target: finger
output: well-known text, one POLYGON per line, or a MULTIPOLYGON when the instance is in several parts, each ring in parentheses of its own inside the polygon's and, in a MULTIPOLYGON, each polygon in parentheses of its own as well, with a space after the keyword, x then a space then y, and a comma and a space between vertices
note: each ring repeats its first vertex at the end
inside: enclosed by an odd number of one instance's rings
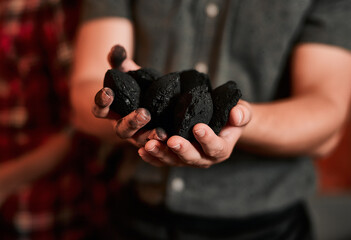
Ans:
POLYGON ((167 139, 167 135, 165 131, 161 128, 155 128, 157 129, 149 130, 140 130, 135 133, 132 138, 134 138, 133 139, 132 143, 137 146, 140 147, 145 146, 145 145, 149 140, 153 139, 161 141, 165 141, 167 139))
POLYGON ((145 146, 145 150, 152 156, 156 158, 160 161, 164 163, 169 166, 185 166, 184 162, 179 159, 176 154, 167 147, 167 145, 163 144, 159 141, 155 140, 151 140, 147 142, 145 146))
POLYGON ((127 55, 125 50, 123 46, 119 45, 116 45, 112 47, 108 55, 108 61, 111 67, 116 69, 120 67, 123 61, 126 59, 127 55))
POLYGON ((132 59, 127 58, 127 60, 126 58, 118 68, 119 70, 123 72, 134 71, 140 69, 141 67, 135 63, 132 59))
POLYGON ((251 107, 249 103, 243 100, 239 100, 238 104, 230 110, 229 123, 234 126, 239 127, 241 127, 247 125, 250 121, 252 116, 251 107))
MULTIPOLYGON (((132 137, 133 139, 132 143, 138 146, 138 147, 142 147, 151 139, 159 140, 161 141, 165 141, 161 139, 165 138, 164 137, 162 138, 157 135, 156 130, 158 129, 148 130, 141 129, 135 133, 132 137)), ((158 131, 164 132, 163 134, 167 134, 163 131, 165 130, 162 129, 158 131)))
POLYGON ((196 167, 207 168, 211 165, 213 164, 213 162, 206 158, 206 156, 202 153, 200 149, 195 147, 195 145, 194 145, 187 140, 179 136, 173 136, 167 140, 167 146, 187 165, 188 165, 196 167))
POLYGON ((102 88, 95 96, 94 102, 95 100, 95 104, 93 107, 92 111, 95 116, 99 118, 104 118, 108 116, 110 108, 109 110, 109 108, 112 103, 114 99, 114 95, 113 91, 109 88, 102 88))
POLYGON ((148 140, 149 132, 151 131, 145 131, 141 129, 140 129, 129 139, 128 139, 131 143, 140 148, 140 147, 144 147, 148 140))
POLYGON ((138 130, 144 126, 150 121, 151 117, 151 115, 148 110, 147 110, 143 108, 139 108, 134 111, 126 116, 120 119, 116 122, 115 130, 117 135, 122 138, 129 138, 133 136, 138 130))
POLYGON ((218 160, 222 160, 228 158, 230 154, 232 149, 228 149, 228 143, 223 139, 215 134, 211 128, 208 125, 201 123, 194 125, 193 132, 195 137, 201 146, 205 154, 211 158, 218 160))
POLYGON ((139 156, 146 162, 154 166, 159 167, 166 166, 166 164, 160 161, 156 158, 149 154, 144 148, 140 148, 138 151, 139 156))
POLYGON ((150 140, 153 139, 161 141, 165 141, 167 138, 167 134, 165 130, 161 128, 157 128, 155 129, 154 129, 150 132, 149 133, 148 139, 150 140))

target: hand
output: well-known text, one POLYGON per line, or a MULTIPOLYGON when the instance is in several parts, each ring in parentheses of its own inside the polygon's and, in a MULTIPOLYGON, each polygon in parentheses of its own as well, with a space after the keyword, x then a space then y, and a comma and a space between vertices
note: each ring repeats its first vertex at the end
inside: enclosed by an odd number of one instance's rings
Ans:
POLYGON ((194 167, 207 168, 214 164, 219 163, 229 158, 237 141, 240 137, 244 127, 251 121, 251 109, 249 104, 241 99, 238 104, 231 110, 227 125, 222 129, 218 136, 216 135, 208 125, 201 123, 194 125, 193 132, 197 142, 191 142, 179 136, 171 136, 166 143, 153 139, 148 141, 145 146, 139 149, 139 154, 143 160, 155 166, 189 166, 194 167))
MULTIPOLYGON (((139 147, 144 146, 149 139, 156 139, 160 141, 165 141, 167 138, 167 134, 163 129, 159 128, 147 131, 148 130, 141 130, 151 119, 151 115, 147 109, 141 108, 137 109, 126 116, 122 118, 118 115, 110 110, 110 105, 112 104, 114 97, 113 91, 109 88, 104 87, 95 95, 95 104, 93 107, 92 111, 95 116, 99 118, 105 118, 112 119, 116 133, 121 139, 125 139, 139 147)), ((140 67, 133 60, 126 58, 126 54, 123 47, 117 45, 112 48, 108 56, 108 59, 111 66, 121 71, 125 72, 139 69, 140 67)))
POLYGON ((96 117, 105 118, 109 118, 113 119, 114 128, 117 136, 123 139, 127 140, 138 147, 144 146, 149 139, 156 139, 160 141, 164 141, 167 139, 167 135, 165 131, 161 128, 157 128, 152 130, 144 130, 140 128, 144 127, 151 119, 151 115, 147 109, 143 108, 139 108, 122 118, 121 118, 114 113, 109 110, 109 106, 110 106, 113 100, 113 95, 110 95, 110 90, 112 93, 112 89, 104 88, 97 93, 96 99, 103 99, 102 101, 98 100, 94 101, 97 103, 93 109, 93 113, 96 117), (99 105, 103 101, 106 105, 99 105))

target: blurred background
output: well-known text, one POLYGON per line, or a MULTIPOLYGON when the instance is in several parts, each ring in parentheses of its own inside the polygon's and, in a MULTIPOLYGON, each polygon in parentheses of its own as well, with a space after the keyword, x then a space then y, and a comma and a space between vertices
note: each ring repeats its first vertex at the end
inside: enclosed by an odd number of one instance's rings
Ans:
MULTIPOLYGON (((350 117, 342 139, 336 150, 329 156, 323 159, 319 159, 315 161, 319 182, 318 191, 315 196, 312 196, 309 202, 309 208, 311 212, 313 223, 315 227, 317 240, 351 240, 351 129, 351 119, 350 117)), ((12 76, 15 71, 9 71, 5 64, 9 61, 14 66, 18 66, 17 61, 23 56, 19 54, 18 59, 14 58, 12 54, 8 54, 8 59, 5 58, 5 48, 10 42, 9 40, 15 39, 12 35, 22 37, 22 41, 29 44, 28 36, 39 46, 38 52, 43 53, 42 46, 35 41, 42 35, 36 36, 36 33, 29 34, 28 28, 30 21, 40 20, 40 17, 46 16, 51 21, 43 22, 47 24, 38 28, 43 30, 43 34, 48 39, 41 40, 50 43, 54 42, 56 44, 48 46, 54 53, 61 51, 56 51, 60 47, 59 43, 62 39, 55 39, 57 31, 57 21, 63 21, 61 24, 70 23, 69 31, 74 31, 76 16, 75 7, 79 7, 79 1, 72 1, 66 0, 58 1, 54 0, 48 1, 47 7, 43 9, 39 8, 34 8, 35 4, 39 6, 45 6, 38 4, 42 1, 0 1, 0 58, 3 61, 2 68, 12 76), (66 17, 69 21, 64 21, 61 18, 62 12, 61 8, 65 7, 69 10, 66 17), (70 6, 73 2, 77 3, 77 6, 70 6), (19 23, 15 23, 13 19, 18 20, 19 23), (49 17, 41 13, 46 12, 49 17), (12 12, 7 10, 12 8, 12 12), (13 18, 18 15, 18 19, 13 18), (63 2, 62 6, 58 3, 63 2)), ((84 151, 89 157, 91 164, 83 164, 87 160, 85 156, 80 156, 82 163, 72 170, 63 169, 62 175, 55 173, 55 181, 49 182, 55 184, 58 180, 62 178, 64 183, 68 182, 66 174, 73 173, 68 177, 72 178, 76 175, 80 176, 80 181, 76 181, 77 191, 69 202, 71 207, 77 211, 77 204, 87 206, 88 210, 83 212, 84 216, 93 214, 95 219, 100 219, 97 212, 101 212, 106 211, 105 206, 110 189, 104 189, 109 187, 114 189, 113 174, 105 171, 104 166, 101 162, 102 154, 99 148, 93 149, 99 157, 92 159, 91 149, 88 148, 86 142, 81 142, 84 143, 84 151), (83 190, 88 190, 89 194, 94 195, 88 197, 83 190), (79 186, 90 186, 86 189, 79 189, 79 186), (91 207, 94 202, 99 208, 93 208, 91 207), (88 166, 82 170, 81 165, 88 166), (90 185, 82 180, 89 181, 90 185), (86 200, 91 200, 86 204, 86 200), (91 191, 93 188, 98 190, 91 191), (76 170, 78 173, 74 174, 76 170)), ((3 136, 3 146, 7 146, 9 137, 5 133, 5 127, 12 126, 14 122, 20 118, 15 116, 11 122, 6 111, 0 111, 0 125, 3 129, 0 128, 0 137, 3 136)), ((5 75, 0 75, 0 97, 5 97, 5 92, 8 88, 5 82, 5 75)), ((58 87, 62 88, 62 84, 67 84, 66 70, 64 68, 58 87)), ((0 157, 7 161, 10 157, 5 155, 7 147, 1 148, 0 157)), ((43 66, 38 66, 47 69, 46 62, 46 58, 51 56, 43 56, 43 66)), ((18 44, 19 48, 22 52, 24 45, 16 40, 15 44, 18 44)), ((50 82, 51 77, 46 77, 43 81, 50 82)), ((77 154, 82 152, 80 148, 76 148, 77 154)), ((33 50, 32 46, 26 46, 31 51, 33 50)), ((7 102, 1 101, 0 107, 7 102)), ((35 105, 32 101, 26 105, 35 105)), ((95 141, 88 140, 95 146, 95 141)), ((101 221, 99 227, 106 222, 101 221)), ((69 163, 67 167, 74 168, 69 163)), ((51 68, 56 70, 56 65, 51 68)), ((51 124, 56 126, 56 121, 51 124)), ((13 150, 18 154, 18 149, 13 150)), ((64 207, 68 207, 66 201, 64 207)), ((17 125, 15 131, 19 130, 17 125)), ((70 181, 68 187, 72 186, 70 181)), ((28 116, 24 114, 24 119, 28 116)), ((110 166, 107 170, 111 171, 110 166)))
POLYGON ((327 158, 319 159, 315 162, 319 181, 319 186, 317 194, 310 199, 309 205, 316 231, 317 236, 317 240, 347 240, 351 239, 351 155, 351 120, 349 119, 343 137, 339 145, 333 153, 329 156, 327 158))

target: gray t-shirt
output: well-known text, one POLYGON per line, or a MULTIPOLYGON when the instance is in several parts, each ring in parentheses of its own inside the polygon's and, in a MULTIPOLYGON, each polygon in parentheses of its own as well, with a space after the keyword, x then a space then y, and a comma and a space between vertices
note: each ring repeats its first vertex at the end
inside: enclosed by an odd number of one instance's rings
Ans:
MULTIPOLYGON (((98 18, 118 16, 127 18, 133 21, 135 28, 135 61, 141 66, 154 68, 164 73, 192 68, 209 73, 214 88, 229 80, 235 80, 243 93, 243 99, 254 102, 266 102, 289 96, 289 73, 286 69, 293 46, 301 42, 314 42, 334 45, 351 50, 351 25, 349 21, 351 14, 351 1, 347 0, 264 0, 182 0, 147 0, 143 1, 111 0, 85 0, 82 20, 87 21, 98 18)), ((229 217, 244 216, 282 208, 311 194, 315 188, 315 174, 312 160, 301 156, 288 158, 266 157, 234 149, 232 156, 227 160, 208 169, 182 168, 170 168, 166 196, 166 205, 171 209, 178 212, 200 215, 229 217)))

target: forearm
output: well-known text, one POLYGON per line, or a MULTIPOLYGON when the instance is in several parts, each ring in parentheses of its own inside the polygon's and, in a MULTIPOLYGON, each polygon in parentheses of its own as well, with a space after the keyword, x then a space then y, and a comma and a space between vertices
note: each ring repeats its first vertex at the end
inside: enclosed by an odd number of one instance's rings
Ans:
POLYGON ((102 85, 95 81, 85 81, 80 84, 77 84, 71 87, 71 102, 74 110, 72 118, 73 123, 75 127, 81 131, 86 133, 97 137, 102 140, 107 141, 111 143, 117 143, 120 141, 117 137, 113 128, 113 124, 111 120, 105 119, 96 118, 92 113, 92 107, 94 104, 94 98, 96 93, 101 89, 102 85), (82 96, 84 96, 84 101, 82 101, 82 96))
POLYGON ((108 141, 115 143, 120 141, 117 137, 114 131, 113 126, 111 121, 104 119, 97 119, 92 113, 92 108, 94 105, 94 98, 96 94, 103 86, 104 73, 110 68, 107 58, 110 48, 116 44, 124 46, 129 57, 132 57, 133 45, 133 30, 130 21, 120 18, 105 18, 107 19, 96 20, 83 24, 78 33, 75 52, 74 66, 71 81, 71 101, 74 112, 73 118, 75 126, 82 131, 108 141))
POLYGON ((10 160, 1 164, 0 167, 0 203, 9 195, 21 187, 39 178, 48 173, 57 166, 57 165, 63 158, 66 155, 71 144, 70 132, 63 132, 57 134, 50 138, 47 142, 36 149, 15 159, 10 160))
POLYGON ((291 63, 291 74, 292 84, 291 97, 281 101, 259 104, 252 104, 252 121, 248 124, 243 133, 240 143, 245 149, 265 154, 301 155, 299 154, 316 156, 323 155, 331 151, 338 141, 340 135, 340 131, 347 117, 350 108, 351 92, 351 56, 350 52, 340 48, 321 44, 301 44, 295 48, 291 63))
POLYGON ((317 94, 310 94, 272 103, 252 104, 252 120, 245 128, 239 142, 239 146, 257 153, 273 155, 304 155, 319 156, 330 152, 337 143, 347 112, 342 112, 336 107, 334 102, 324 97, 317 94))

